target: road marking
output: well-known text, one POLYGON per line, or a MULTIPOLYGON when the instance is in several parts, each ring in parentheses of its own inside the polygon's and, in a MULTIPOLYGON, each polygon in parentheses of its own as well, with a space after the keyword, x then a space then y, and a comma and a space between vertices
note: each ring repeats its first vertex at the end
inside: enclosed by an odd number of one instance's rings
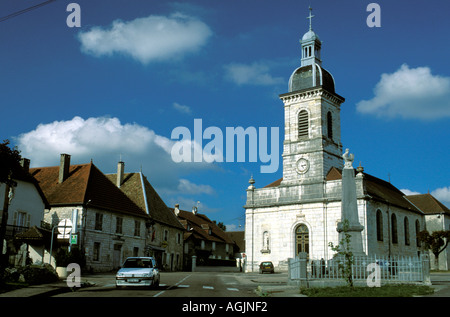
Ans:
POLYGON ((239 289, 235 288, 227 288, 227 290, 232 291, 239 291, 239 289))
POLYGON ((203 289, 208 289, 212 290, 215 288, 211 286, 203 286, 203 289))
MULTIPOLYGON (((191 276, 192 275, 189 275, 185 277, 181 280, 175 284, 168 287, 167 289, 160 292, 154 295, 153 297, 157 297, 164 293, 166 290, 170 290, 172 288, 176 286, 178 286, 185 280, 191 276)), ((162 285, 161 283, 160 286, 162 285)))
POLYGON ((179 285, 176 287, 183 288, 188 288, 191 286, 189 285, 179 285))

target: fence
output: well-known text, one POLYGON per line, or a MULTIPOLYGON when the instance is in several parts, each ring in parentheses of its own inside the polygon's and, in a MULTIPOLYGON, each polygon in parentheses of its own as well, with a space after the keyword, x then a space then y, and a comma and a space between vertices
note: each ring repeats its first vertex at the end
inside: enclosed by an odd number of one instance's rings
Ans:
MULTIPOLYGON (((358 284, 363 284, 367 285, 372 281, 377 281, 381 284, 394 283, 413 283, 430 284, 429 269, 429 258, 427 254, 424 254, 419 257, 395 256, 355 256, 352 258, 353 262, 351 266, 351 279, 358 284)), ((305 254, 301 254, 294 259, 289 259, 289 283, 303 286, 320 285, 324 286, 328 285, 345 283, 347 277, 343 269, 350 266, 343 257, 337 257, 327 260, 322 259, 318 260, 308 260, 305 254)))

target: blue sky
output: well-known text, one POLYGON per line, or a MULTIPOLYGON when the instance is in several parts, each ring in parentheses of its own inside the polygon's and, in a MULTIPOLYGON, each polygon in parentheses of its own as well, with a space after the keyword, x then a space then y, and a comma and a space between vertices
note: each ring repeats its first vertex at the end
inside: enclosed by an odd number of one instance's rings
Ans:
POLYGON ((288 77, 300 64, 300 39, 308 29, 308 5, 313 6, 313 28, 322 41, 322 65, 335 77, 337 93, 347 99, 341 108, 341 143, 353 153, 357 164, 361 162, 367 173, 386 180, 408 193, 431 193, 450 207, 450 173, 448 168, 450 141, 450 44, 448 40, 450 2, 441 0, 376 1, 381 7, 381 28, 371 28, 366 25, 368 1, 358 0, 332 1, 266 1, 262 0, 228 1, 205 0, 176 2, 164 1, 84 0, 76 1, 81 9, 81 27, 68 27, 66 23, 68 1, 57 1, 9 19, 1 18, 45 1, 4 0, 0 4, 0 97, 1 113, 0 136, 13 142, 31 162, 32 167, 58 165, 60 153, 70 153, 74 164, 92 161, 105 173, 113 173, 120 158, 125 162, 126 173, 142 170, 169 206, 179 203, 182 209, 189 210, 199 200, 201 212, 233 229, 243 229, 245 196, 249 178, 253 175, 256 187, 262 187, 282 177, 281 158, 284 122, 283 104, 278 96, 287 92, 288 77), (183 126, 194 132, 194 119, 202 119, 203 129, 214 126, 224 131, 226 127, 278 127, 280 164, 276 173, 260 173, 262 162, 176 163, 171 160, 171 133, 177 127, 183 126))

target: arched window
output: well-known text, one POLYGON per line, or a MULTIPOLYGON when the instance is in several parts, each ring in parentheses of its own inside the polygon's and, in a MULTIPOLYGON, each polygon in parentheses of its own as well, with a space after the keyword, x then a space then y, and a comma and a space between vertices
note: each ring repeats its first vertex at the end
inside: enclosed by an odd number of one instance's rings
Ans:
POLYGON ((294 254, 298 255, 301 252, 305 252, 309 254, 309 231, 306 225, 304 224, 300 224, 296 229, 295 233, 296 237, 296 253, 294 254))
POLYGON ((416 220, 415 223, 415 228, 416 242, 416 246, 419 247, 421 246, 420 240, 419 240, 420 224, 419 220, 416 220))
POLYGON ((333 133, 332 120, 332 116, 331 112, 328 112, 327 115, 327 135, 329 139, 332 139, 333 137, 333 133))
POLYGON ((377 210, 376 215, 376 223, 377 241, 383 241, 383 218, 381 210, 377 210))
POLYGON ((392 214, 391 217, 391 232, 392 242, 393 244, 397 244, 398 242, 397 223, 396 215, 392 214))
POLYGON ((270 240, 269 233, 268 231, 264 231, 263 234, 263 243, 262 252, 265 253, 269 252, 270 248, 270 240))
POLYGON ((404 220, 404 231, 405 245, 410 245, 410 241, 409 226, 409 221, 407 217, 405 217, 404 220))
POLYGON ((298 137, 302 139, 307 138, 309 133, 309 122, 308 113, 306 110, 302 110, 299 112, 298 119, 298 137))

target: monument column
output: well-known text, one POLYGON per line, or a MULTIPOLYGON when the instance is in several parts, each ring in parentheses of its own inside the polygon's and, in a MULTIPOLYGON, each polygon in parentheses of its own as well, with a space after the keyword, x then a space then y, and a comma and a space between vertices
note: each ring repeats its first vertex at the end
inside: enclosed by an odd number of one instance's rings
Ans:
POLYGON ((341 214, 341 222, 338 223, 337 230, 339 233, 339 242, 343 239, 346 233, 350 235, 350 245, 348 246, 349 250, 355 255, 364 255, 361 232, 364 228, 359 222, 356 194, 355 172, 352 163, 354 159, 354 155, 349 153, 349 149, 346 150, 342 157, 344 158, 345 163, 342 175, 342 191, 341 214), (348 221, 348 226, 344 227, 344 221, 348 221))

